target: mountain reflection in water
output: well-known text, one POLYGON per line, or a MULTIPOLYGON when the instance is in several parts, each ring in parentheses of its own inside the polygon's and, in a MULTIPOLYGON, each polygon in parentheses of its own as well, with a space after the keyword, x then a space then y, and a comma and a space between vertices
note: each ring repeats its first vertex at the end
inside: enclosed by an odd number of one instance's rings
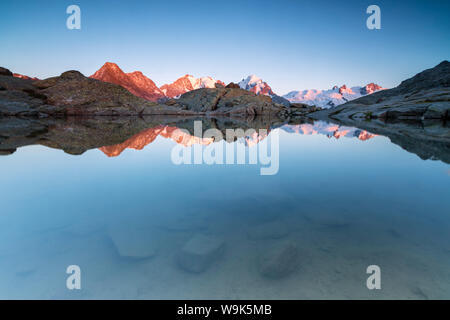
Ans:
POLYGON ((299 120, 282 123, 264 117, 251 120, 152 117, 148 118, 42 119, 0 118, 0 191, 2 202, 0 220, 0 298, 81 299, 280 299, 357 298, 364 299, 441 299, 450 297, 450 215, 448 163, 449 156, 445 125, 393 124, 389 127, 357 128, 319 121, 299 120), (226 146, 235 144, 250 151, 272 139, 274 132, 279 135, 279 172, 271 176, 261 176, 254 165, 176 165, 170 160, 171 151, 181 146, 203 149, 222 143, 226 146), (225 135, 227 129, 254 129, 258 132, 227 142, 203 138, 204 131, 214 127, 225 135), (82 290, 66 290, 66 268, 70 265, 80 265, 82 276, 82 290), (382 290, 366 290, 367 267, 374 264, 380 266, 382 274, 382 290), (194 122, 202 120, 202 133, 195 136, 194 122), (389 130, 393 125, 402 128, 394 134, 389 130))
MULTIPOLYGON (((106 146, 98 148, 109 157, 114 157, 120 155, 126 148, 140 150, 155 141, 158 136, 165 138, 171 139, 178 144, 188 147, 192 146, 193 144, 208 145, 214 142, 214 138, 204 138, 191 135, 183 131, 176 127, 159 125, 155 127, 147 129, 133 136, 122 143, 116 145, 106 146)), ((364 130, 331 124, 322 121, 318 121, 312 124, 286 125, 281 126, 281 129, 289 133, 294 133, 310 135, 321 134, 325 135, 330 138, 355 137, 363 141, 370 139, 376 136, 364 130)), ((253 146, 266 138, 266 135, 261 135, 256 132, 252 135, 244 137, 246 145, 253 146)), ((270 128, 266 131, 270 134, 270 128)))

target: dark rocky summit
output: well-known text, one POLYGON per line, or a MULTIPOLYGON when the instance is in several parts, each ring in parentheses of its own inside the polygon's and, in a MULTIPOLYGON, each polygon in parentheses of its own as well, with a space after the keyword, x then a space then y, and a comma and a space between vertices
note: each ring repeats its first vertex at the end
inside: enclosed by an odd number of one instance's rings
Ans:
POLYGON ((237 84, 233 82, 231 82, 225 87, 228 88, 240 89, 240 86, 237 84))
POLYGON ((7 76, 13 76, 13 73, 9 70, 5 68, 1 67, 0 68, 0 75, 7 76))

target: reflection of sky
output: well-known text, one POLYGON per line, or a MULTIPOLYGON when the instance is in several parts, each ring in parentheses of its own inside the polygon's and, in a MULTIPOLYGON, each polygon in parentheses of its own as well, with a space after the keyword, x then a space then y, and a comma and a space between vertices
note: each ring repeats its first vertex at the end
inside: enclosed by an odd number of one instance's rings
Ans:
POLYGON ((138 69, 151 78, 160 86, 188 73, 197 76, 212 76, 226 82, 237 81, 250 74, 256 74, 270 83, 276 93, 284 94, 292 90, 315 88, 324 89, 337 85, 362 85, 374 81, 385 87, 394 87, 403 80, 448 58, 450 30, 448 15, 450 3, 446 1, 377 1, 382 13, 382 30, 371 31, 366 28, 366 8, 371 3, 362 1, 290 1, 243 0, 215 1, 206 0, 186 1, 179 0, 167 1, 75 1, 82 9, 82 31, 70 31, 66 29, 66 8, 72 1, 25 1, 3 0, 0 4, 0 10, 3 14, 0 24, 1 43, 0 62, 13 71, 43 78, 59 74, 65 70, 76 69, 90 76, 106 61, 117 62, 127 73, 138 69))
MULTIPOLYGON (((423 161, 380 136, 364 141, 353 138, 331 139, 324 135, 307 135, 293 134, 277 129, 280 135, 280 170, 276 176, 260 176, 258 165, 173 165, 170 159, 171 150, 176 144, 170 139, 160 137, 141 151, 127 149, 118 157, 108 157, 97 148, 79 156, 68 155, 59 150, 38 146, 20 148, 13 155, 0 157, 0 195, 1 199, 0 222, 0 256, 7 259, 0 259, 0 297, 35 297, 71 297, 61 282, 66 266, 77 262, 85 270, 87 290, 82 293, 98 297, 102 292, 116 298, 135 297, 122 295, 122 288, 140 288, 145 279, 158 288, 159 297, 169 294, 167 283, 162 283, 160 272, 139 273, 136 269, 142 263, 145 269, 158 259, 141 262, 121 261, 104 232, 105 226, 116 225, 128 220, 146 223, 161 223, 174 217, 205 215, 217 230, 224 223, 222 235, 233 240, 236 226, 253 226, 257 217, 273 214, 300 216, 297 229, 315 225, 302 218, 302 214, 325 219, 343 219, 344 223, 352 223, 352 227, 313 229, 307 237, 302 234, 300 245, 316 245, 322 249, 322 243, 334 243, 336 250, 351 250, 351 257, 366 265, 367 249, 373 250, 388 268, 396 261, 394 257, 420 257, 430 269, 408 262, 409 268, 421 270, 418 274, 406 275, 425 282, 430 276, 442 277, 442 273, 435 274, 436 266, 429 261, 438 261, 438 267, 447 270, 443 256, 448 248, 449 235, 441 230, 450 228, 450 212, 448 165, 438 161, 423 161), (434 255, 428 260, 420 249, 434 255), (403 235, 402 239, 392 238, 392 233, 403 235), (28 277, 26 271, 38 269, 28 277)), ((331 265, 347 270, 348 265, 336 265, 342 252, 326 255, 325 261, 311 261, 323 267, 331 265)), ((189 283, 194 289, 201 290, 202 274, 189 283)), ((177 273, 171 255, 164 270, 177 273)), ((216 293, 225 295, 229 288, 225 286, 213 287, 216 293)), ((245 258, 252 253, 247 251, 238 260, 245 264, 245 258)), ((442 294, 433 287, 428 292, 442 294)), ((183 272, 178 278, 189 279, 183 272)), ((302 279, 310 277, 302 272, 302 279)), ((230 254, 223 259, 233 259, 230 254)))
POLYGON ((184 198, 198 192, 205 194, 217 192, 219 187, 227 189, 233 194, 274 190, 289 194, 294 189, 313 195, 317 192, 326 197, 341 196, 343 201, 356 195, 370 194, 378 198, 387 197, 393 200, 398 197, 409 198, 412 202, 427 203, 434 206, 450 206, 446 202, 449 183, 447 173, 448 165, 438 161, 423 161, 415 155, 402 150, 399 146, 389 143, 387 138, 379 137, 365 141, 352 138, 331 139, 323 135, 306 136, 297 134, 290 134, 278 129, 280 136, 280 169, 277 175, 269 177, 259 175, 259 165, 185 165, 177 166, 171 163, 170 153, 175 144, 172 140, 159 137, 151 144, 142 150, 126 149, 119 157, 108 158, 100 150, 91 150, 80 156, 67 155, 61 151, 38 146, 20 148, 14 155, 0 157, 0 169, 3 219, 12 214, 29 216, 30 212, 40 212, 32 217, 78 210, 85 207, 102 211, 121 207, 138 206, 149 201, 160 204, 176 199, 175 205, 182 203, 184 198))

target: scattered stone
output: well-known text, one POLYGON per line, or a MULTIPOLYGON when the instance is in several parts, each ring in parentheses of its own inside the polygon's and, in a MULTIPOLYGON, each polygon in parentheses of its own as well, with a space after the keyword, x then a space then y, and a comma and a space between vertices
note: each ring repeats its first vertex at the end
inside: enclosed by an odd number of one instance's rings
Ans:
POLYGON ((249 238, 254 240, 273 239, 279 239, 284 237, 288 235, 289 231, 288 227, 285 223, 278 221, 273 222, 265 223, 250 228, 248 232, 249 238))
POLYGON ((158 247, 162 240, 161 232, 154 228, 139 226, 133 226, 125 224, 119 224, 109 228, 108 233, 120 256, 124 257, 139 258, 146 258, 153 257, 157 252, 158 247))
POLYGON ((258 263, 258 268, 261 275, 265 277, 270 278, 277 279, 285 277, 292 273, 297 269, 298 265, 298 250, 296 244, 290 241, 283 241, 277 243, 268 249, 259 256, 258 263))
POLYGON ((177 261, 179 266, 186 271, 195 273, 199 273, 205 270, 224 253, 225 245, 224 241, 218 237, 200 234, 197 234, 186 243, 177 256, 177 261))

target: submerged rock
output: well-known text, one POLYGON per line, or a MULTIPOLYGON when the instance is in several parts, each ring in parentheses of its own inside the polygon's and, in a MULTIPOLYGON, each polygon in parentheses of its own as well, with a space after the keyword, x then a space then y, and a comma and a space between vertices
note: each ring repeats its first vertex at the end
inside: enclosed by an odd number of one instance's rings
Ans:
POLYGON ((205 270, 223 254, 225 247, 225 242, 221 238, 201 234, 197 234, 185 244, 177 256, 177 261, 179 266, 186 271, 195 273, 199 273, 205 270))
POLYGON ((289 231, 288 227, 285 223, 278 221, 266 223, 254 226, 249 229, 248 234, 249 238, 254 240, 273 239, 277 239, 282 238, 288 235, 289 231))
POLYGON ((282 241, 275 244, 262 253, 259 257, 258 262, 258 269, 261 275, 268 278, 272 278, 276 279, 285 277, 292 273, 297 269, 298 265, 298 249, 295 243, 288 241, 282 241))
POLYGON ((134 226, 125 223, 112 226, 108 228, 108 234, 115 246, 120 256, 134 258, 150 258, 157 254, 157 250, 162 240, 161 234, 157 229, 140 226, 134 226))

